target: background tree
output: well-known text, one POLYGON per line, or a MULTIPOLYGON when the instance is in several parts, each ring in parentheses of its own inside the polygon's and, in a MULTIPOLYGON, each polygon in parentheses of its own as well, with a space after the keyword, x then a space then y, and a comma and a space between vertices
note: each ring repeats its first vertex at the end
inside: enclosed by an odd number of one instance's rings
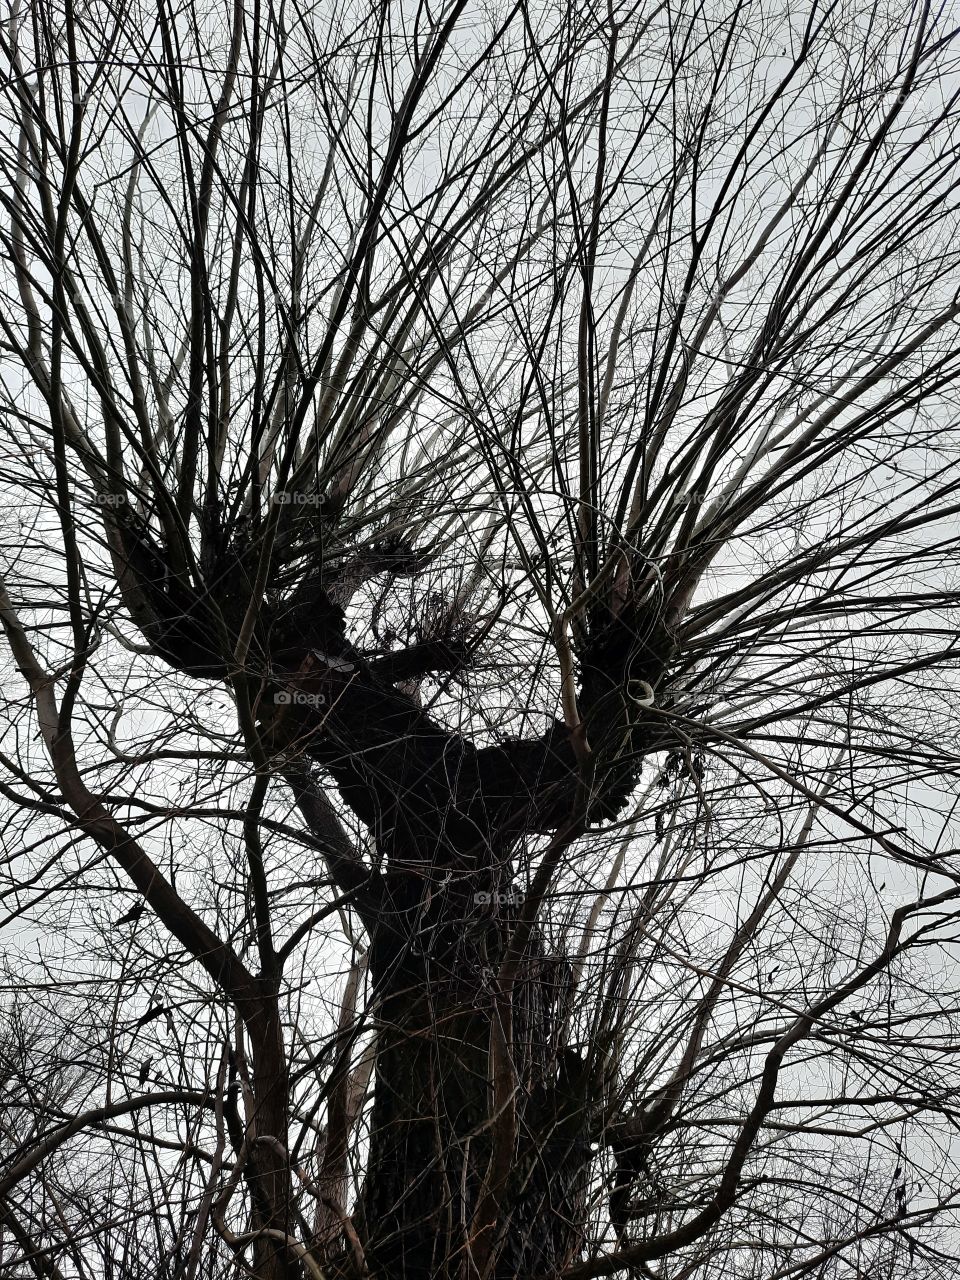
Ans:
POLYGON ((5 673, 3 917, 8 954, 0 1256, 9 1275, 531 1278, 953 1274, 956 1262, 956 782, 957 439, 952 414, 958 365, 956 40, 930 6, 794 5, 412 6, 113 6, 40 1, 10 8, 3 29, 2 434, 5 673))

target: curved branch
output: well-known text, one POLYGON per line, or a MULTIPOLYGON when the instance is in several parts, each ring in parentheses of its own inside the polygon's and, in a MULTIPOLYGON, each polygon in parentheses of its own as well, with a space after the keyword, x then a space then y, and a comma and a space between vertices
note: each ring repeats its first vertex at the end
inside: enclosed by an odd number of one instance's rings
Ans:
POLYGON ((149 1106, 182 1103, 200 1106, 214 1106, 214 1096, 208 1092, 165 1090, 142 1095, 87 1110, 41 1139, 31 1150, 17 1159, 0 1177, 0 1198, 4 1197, 58 1148, 81 1130, 149 1106))

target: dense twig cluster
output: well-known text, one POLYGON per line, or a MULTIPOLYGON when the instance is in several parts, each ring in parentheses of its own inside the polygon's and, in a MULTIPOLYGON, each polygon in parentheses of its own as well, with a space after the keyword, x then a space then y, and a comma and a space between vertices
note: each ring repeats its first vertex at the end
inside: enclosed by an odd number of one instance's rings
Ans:
POLYGON ((10 9, 1 31, 0 473, 12 499, 0 515, 5 726, 0 748, 0 924, 7 947, 0 1040, 0 1272, 66 1279, 229 1276, 472 1280, 953 1275, 956 1256, 956 861, 957 459, 958 291, 956 37, 930 6, 540 6, 332 9, 38 3, 10 9))

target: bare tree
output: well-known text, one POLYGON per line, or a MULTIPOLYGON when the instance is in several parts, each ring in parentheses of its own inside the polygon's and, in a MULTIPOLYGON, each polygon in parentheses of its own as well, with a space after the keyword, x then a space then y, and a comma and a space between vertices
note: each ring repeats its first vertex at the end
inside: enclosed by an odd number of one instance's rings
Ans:
POLYGON ((959 370, 957 43, 945 10, 891 4, 491 6, 122 5, 16 2, 4 20, 0 470, 6 483, 0 616, 6 637, 2 907, 7 950, 0 1183, 0 1265, 9 1276, 590 1280, 595 1277, 953 1276, 956 1263, 957 986, 956 729, 958 459, 954 386, 959 370))

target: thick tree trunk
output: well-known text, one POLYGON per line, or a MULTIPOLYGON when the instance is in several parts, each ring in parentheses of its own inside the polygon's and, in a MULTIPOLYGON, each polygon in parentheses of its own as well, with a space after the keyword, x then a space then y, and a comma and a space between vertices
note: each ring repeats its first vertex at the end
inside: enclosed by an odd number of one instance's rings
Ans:
POLYGON ((380 990, 378 1052, 369 1159, 362 1206, 362 1231, 371 1274, 395 1280, 478 1280, 477 1259, 486 1253, 489 1260, 481 1274, 493 1280, 556 1276, 582 1243, 590 1115, 569 1080, 569 1056, 561 1043, 569 977, 564 963, 543 955, 538 938, 532 939, 513 993, 513 1061, 517 1126, 511 1168, 487 1251, 478 1249, 475 1215, 488 1176, 494 1123, 489 1058, 491 1021, 495 1016, 497 969, 511 927, 511 912, 479 895, 444 891, 431 897, 403 955, 375 945, 374 975, 380 990))

